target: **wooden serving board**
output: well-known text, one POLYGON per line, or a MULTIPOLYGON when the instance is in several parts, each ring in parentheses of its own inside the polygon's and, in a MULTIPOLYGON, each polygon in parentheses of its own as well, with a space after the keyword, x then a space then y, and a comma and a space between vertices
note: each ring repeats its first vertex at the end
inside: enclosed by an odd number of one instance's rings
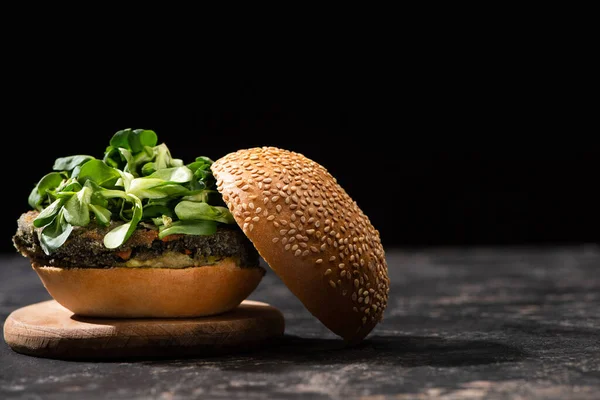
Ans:
POLYGON ((8 345, 16 352, 38 357, 62 359, 97 359, 143 357, 175 357, 204 356, 255 349, 284 334, 284 318, 280 311, 265 303, 246 300, 234 310, 215 316, 196 318, 174 319, 112 319, 79 317, 60 305, 54 299, 20 308, 9 315, 4 326, 4 338, 8 345))

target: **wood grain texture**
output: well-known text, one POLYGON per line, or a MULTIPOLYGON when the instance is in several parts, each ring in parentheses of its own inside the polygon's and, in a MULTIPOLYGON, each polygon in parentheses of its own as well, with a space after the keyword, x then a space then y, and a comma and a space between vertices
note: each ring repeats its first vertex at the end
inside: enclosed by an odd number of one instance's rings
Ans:
POLYGON ((39 357, 63 359, 83 359, 176 356, 196 356, 222 354, 234 350, 238 351, 252 349, 282 335, 284 331, 284 319, 280 311, 265 303, 247 300, 234 310, 217 316, 179 319, 110 319, 78 317, 53 300, 30 305, 13 311, 6 320, 4 327, 4 338, 8 345, 16 352, 39 357))

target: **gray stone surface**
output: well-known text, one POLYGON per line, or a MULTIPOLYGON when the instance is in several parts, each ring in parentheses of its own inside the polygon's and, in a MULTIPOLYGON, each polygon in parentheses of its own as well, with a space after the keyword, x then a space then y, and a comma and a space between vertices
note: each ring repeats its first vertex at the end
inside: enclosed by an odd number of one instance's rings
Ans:
MULTIPOLYGON (((121 360, 108 362, 71 362, 30 357, 14 353, 2 340, 0 344, 0 398, 33 399, 83 398, 88 399, 184 399, 196 397, 234 399, 274 398, 349 399, 440 399, 484 398, 597 399, 600 392, 600 248, 593 246, 536 249, 516 248, 388 250, 387 255, 392 283, 391 298, 384 320, 360 346, 347 348, 304 309, 270 270, 251 299, 265 301, 279 308, 286 318, 286 336, 269 347, 250 352, 200 359, 121 360)), ((6 256, 0 260, 0 322, 15 308, 50 298, 24 258, 6 256)))

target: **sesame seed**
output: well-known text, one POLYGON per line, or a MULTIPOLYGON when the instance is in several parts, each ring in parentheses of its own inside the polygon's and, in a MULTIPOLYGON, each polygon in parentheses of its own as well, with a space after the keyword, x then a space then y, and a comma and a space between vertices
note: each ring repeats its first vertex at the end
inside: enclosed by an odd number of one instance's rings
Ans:
MULTIPOLYGON (((229 154, 212 165, 218 189, 228 207, 246 233, 254 227, 254 223, 260 223, 254 218, 263 215, 266 219, 273 222, 273 227, 265 226, 271 233, 272 241, 288 247, 296 246, 292 253, 300 251, 302 255, 335 249, 336 253, 331 266, 343 264, 337 279, 330 280, 338 287, 346 277, 350 286, 355 285, 354 298, 362 297, 366 307, 360 307, 363 315, 373 321, 380 321, 387 303, 390 286, 385 258, 378 231, 371 225, 368 219, 332 176, 320 165, 306 158, 301 154, 266 146, 247 150, 242 150, 229 154), (286 228, 295 231, 281 236, 273 235, 290 221, 298 226, 286 228), (274 211, 265 206, 257 207, 257 194, 265 205, 273 203, 274 211), (290 216, 286 222, 276 220, 277 213, 290 216), (280 197, 274 202, 270 201, 275 196, 280 197), (288 205, 284 211, 284 203, 288 205)), ((321 265, 333 255, 325 253, 326 257, 315 260, 315 265, 321 265)), ((344 295, 344 287, 339 290, 344 295)))
POLYGON ((336 288, 336 283, 332 280, 330 280, 329 283, 331 287, 336 288))
POLYGON ((300 250, 295 250, 297 251, 293 254, 296 256, 297 256, 301 255, 302 251, 300 250))
POLYGON ((257 216, 253 218, 252 219, 253 222, 257 222, 261 219, 257 216))

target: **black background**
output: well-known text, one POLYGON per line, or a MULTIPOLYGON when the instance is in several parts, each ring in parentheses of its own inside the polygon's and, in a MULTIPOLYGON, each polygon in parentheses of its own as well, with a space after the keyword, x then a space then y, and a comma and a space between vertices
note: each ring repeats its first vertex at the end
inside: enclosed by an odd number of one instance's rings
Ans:
POLYGON ((598 178, 600 151, 595 141, 598 134, 584 123, 594 109, 559 79, 549 82, 552 71, 483 64, 476 68, 447 65, 442 68, 431 60, 402 69, 376 67, 357 71, 314 70, 306 75, 299 68, 290 73, 248 77, 229 70, 188 78, 153 70, 153 74, 140 76, 134 71, 113 79, 101 74, 71 75, 69 71, 43 70, 9 87, 11 101, 6 113, 12 123, 5 131, 18 145, 4 147, 4 153, 18 161, 5 167, 12 177, 2 201, 6 216, 2 229, 1 251, 14 252, 10 238, 15 231, 18 215, 28 209, 27 196, 38 179, 50 170, 55 157, 86 153, 100 158, 113 133, 126 127, 153 129, 174 155, 187 161, 200 154, 215 159, 237 149, 253 146, 272 145, 300 152, 327 167, 380 231, 385 246, 545 245, 598 242, 598 178))

